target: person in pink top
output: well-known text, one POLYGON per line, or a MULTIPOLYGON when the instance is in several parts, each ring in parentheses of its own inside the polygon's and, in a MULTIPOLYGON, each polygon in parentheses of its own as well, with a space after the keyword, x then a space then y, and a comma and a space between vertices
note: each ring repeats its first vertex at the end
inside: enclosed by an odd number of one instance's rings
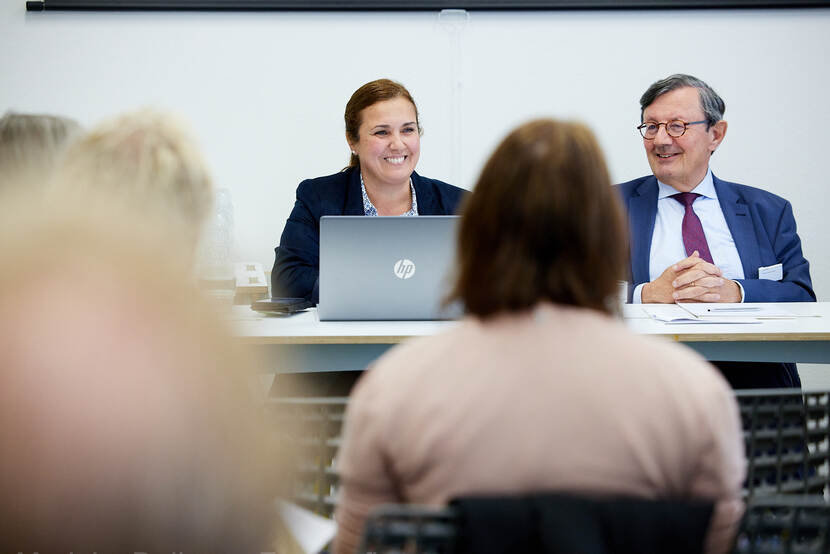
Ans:
POLYGON ((705 545, 709 553, 728 550, 744 508, 740 497, 745 465, 738 408, 728 384, 717 371, 692 351, 663 341, 633 334, 618 318, 618 281, 625 278, 627 259, 626 224, 597 141, 589 129, 580 123, 540 120, 528 122, 508 135, 489 159, 464 209, 459 235, 457 276, 450 299, 463 301, 468 316, 443 334, 413 340, 388 352, 359 379, 348 408, 338 466, 341 484, 334 553, 354 553, 369 510, 382 503, 414 503, 440 506, 457 497, 474 494, 504 495, 540 492, 625 496, 653 499, 708 499, 716 504, 705 545))

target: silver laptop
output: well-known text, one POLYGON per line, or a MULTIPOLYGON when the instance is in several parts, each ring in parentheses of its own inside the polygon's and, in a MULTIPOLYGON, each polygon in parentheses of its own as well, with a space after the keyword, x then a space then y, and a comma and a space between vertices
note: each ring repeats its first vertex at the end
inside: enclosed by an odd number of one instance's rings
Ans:
POLYGON ((452 284, 450 280, 455 256, 456 231, 459 216, 376 217, 356 216, 323 216, 320 221, 320 259, 318 312, 320 320, 420 320, 449 319, 460 317, 462 310, 457 304, 445 310, 441 305, 452 284))

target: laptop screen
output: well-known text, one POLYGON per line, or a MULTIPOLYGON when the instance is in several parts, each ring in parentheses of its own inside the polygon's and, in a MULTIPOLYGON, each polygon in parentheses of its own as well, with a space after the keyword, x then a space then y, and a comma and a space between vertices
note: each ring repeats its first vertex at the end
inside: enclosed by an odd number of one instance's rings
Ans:
POLYGON ((451 287, 455 256, 458 216, 377 217, 355 216, 323 216, 320 221, 320 261, 318 314, 321 320, 417 320, 450 319, 461 316, 462 309, 457 304, 443 309, 442 304, 451 287))

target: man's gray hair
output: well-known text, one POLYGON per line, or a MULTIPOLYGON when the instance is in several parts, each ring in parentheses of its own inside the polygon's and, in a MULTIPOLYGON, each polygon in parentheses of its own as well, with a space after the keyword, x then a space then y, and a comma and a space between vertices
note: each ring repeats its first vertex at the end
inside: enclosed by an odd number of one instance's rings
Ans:
POLYGON ((685 74, 673 74, 652 84, 640 98, 641 112, 641 121, 642 123, 644 110, 662 95, 677 89, 685 87, 694 87, 698 90, 701 106, 704 112, 708 128, 724 118, 725 104, 722 98, 705 82, 693 76, 685 74))

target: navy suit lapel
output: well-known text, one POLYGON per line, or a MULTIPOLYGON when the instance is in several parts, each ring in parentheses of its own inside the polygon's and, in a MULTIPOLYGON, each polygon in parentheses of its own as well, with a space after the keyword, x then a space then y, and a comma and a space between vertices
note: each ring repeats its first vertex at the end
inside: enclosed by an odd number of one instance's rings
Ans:
POLYGON ((756 279, 758 267, 760 266, 760 251, 755 235, 752 219, 746 202, 731 183, 722 181, 713 175, 713 182, 718 195, 718 199, 727 224, 741 260, 745 278, 750 279, 756 279))
POLYGON ((652 176, 644 180, 636 189, 628 201, 629 227, 631 231, 631 244, 632 278, 635 284, 649 281, 649 257, 657 209, 657 202, 658 190, 656 178, 652 176))
POLYGON ((343 215, 364 215, 363 201, 360 182, 360 172, 359 168, 353 168, 349 177, 346 188, 346 196, 344 202, 343 215))
POLYGON ((431 187, 427 186, 416 172, 413 172, 411 177, 417 200, 419 215, 439 215, 443 213, 440 208, 436 195, 432 194, 431 187))

